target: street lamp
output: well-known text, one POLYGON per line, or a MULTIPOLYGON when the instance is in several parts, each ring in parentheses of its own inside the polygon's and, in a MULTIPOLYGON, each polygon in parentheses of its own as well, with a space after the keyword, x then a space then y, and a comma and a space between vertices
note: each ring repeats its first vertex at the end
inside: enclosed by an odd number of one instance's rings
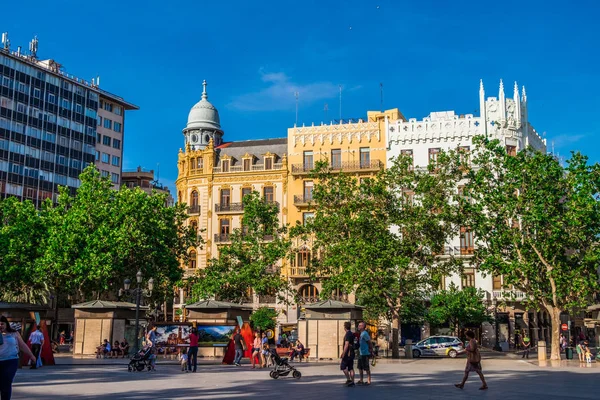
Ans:
POLYGON ((494 296, 492 300, 492 303, 494 307, 494 312, 495 334, 495 344, 493 348, 494 351, 502 351, 502 348, 500 347, 499 340, 499 335, 498 314, 498 310, 497 299, 495 295, 494 296))
POLYGON ((132 297, 135 296, 136 305, 135 320, 135 337, 134 350, 133 354, 137 354, 139 350, 139 310, 140 306, 141 296, 147 297, 151 296, 153 290, 154 282, 153 278, 148 279, 147 289, 141 288, 141 285, 143 277, 142 272, 138 270, 136 277, 137 287, 133 289, 130 289, 131 285, 131 281, 128 279, 124 279, 124 288, 119 289, 119 297, 122 297, 124 295, 132 297))

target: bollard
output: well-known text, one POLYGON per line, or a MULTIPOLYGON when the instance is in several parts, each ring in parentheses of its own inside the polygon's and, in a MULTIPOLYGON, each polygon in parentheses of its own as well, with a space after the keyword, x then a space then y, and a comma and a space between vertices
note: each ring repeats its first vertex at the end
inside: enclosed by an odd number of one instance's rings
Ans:
POLYGON ((547 359, 546 346, 546 342, 544 341, 539 341, 538 344, 538 361, 546 361, 547 359))
POLYGON ((412 340, 408 339, 407 339, 405 343, 405 358, 410 359, 414 358, 413 357, 412 348, 412 340))

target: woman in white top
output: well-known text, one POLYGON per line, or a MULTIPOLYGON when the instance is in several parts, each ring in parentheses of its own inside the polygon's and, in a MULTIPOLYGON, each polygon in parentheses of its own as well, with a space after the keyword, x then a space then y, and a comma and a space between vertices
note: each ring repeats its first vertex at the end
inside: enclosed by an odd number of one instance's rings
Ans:
POLYGON ((34 364, 37 361, 29 348, 23 340, 18 332, 11 328, 6 317, 2 316, 0 319, 0 336, 1 340, 0 349, 0 396, 1 400, 10 400, 12 391, 12 383, 19 365, 19 350, 25 353, 31 359, 34 364))

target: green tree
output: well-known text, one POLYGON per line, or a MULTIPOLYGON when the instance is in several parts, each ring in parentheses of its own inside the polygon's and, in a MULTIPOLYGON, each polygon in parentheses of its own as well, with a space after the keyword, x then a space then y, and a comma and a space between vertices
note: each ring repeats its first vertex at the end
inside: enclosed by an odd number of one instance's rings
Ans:
POLYGON ((278 218, 279 209, 277 204, 264 201, 256 191, 243 198, 244 210, 242 221, 243 229, 235 229, 230 236, 230 243, 220 248, 218 258, 213 258, 207 267, 199 271, 193 280, 192 291, 193 300, 215 298, 236 302, 242 302, 247 299, 252 290, 259 295, 276 295, 283 301, 287 301, 291 295, 292 291, 287 279, 281 275, 278 265, 288 256, 291 241, 286 236, 287 228, 280 226, 278 218))
POLYGON ((484 302, 485 294, 481 289, 477 289, 473 287, 466 287, 461 290, 455 285, 451 284, 449 289, 440 291, 434 294, 431 299, 431 303, 428 309, 426 319, 430 324, 439 326, 448 323, 453 331, 458 334, 460 329, 470 326, 478 326, 485 322, 491 321, 489 314, 484 302))
POLYGON ((594 293, 600 290, 598 280, 600 220, 600 164, 589 165, 587 157, 575 152, 564 166, 553 156, 529 149, 521 151, 515 156, 509 156, 497 140, 476 138, 475 142, 479 149, 474 159, 467 187, 468 197, 463 198, 463 207, 474 233, 476 246, 474 262, 482 271, 503 277, 505 286, 511 286, 526 293, 531 307, 545 309, 550 314, 552 325, 552 359, 559 359, 560 315, 563 311, 572 311, 586 306, 594 293))
POLYGON ((86 168, 80 176, 81 184, 75 196, 70 195, 67 188, 61 187, 57 206, 48 211, 48 233, 44 240, 44 254, 37 266, 37 273, 45 277, 55 292, 72 294, 79 301, 95 298, 113 296, 122 285, 125 278, 134 279, 136 272, 140 269, 146 279, 152 277, 155 281, 155 300, 161 300, 172 293, 173 287, 182 277, 182 271, 179 267, 179 260, 186 257, 189 247, 200 245, 198 235, 183 224, 187 217, 185 205, 178 204, 174 207, 166 207, 164 195, 149 196, 141 190, 124 188, 118 191, 113 190, 111 182, 106 178, 101 178, 98 170, 93 165, 86 168))
POLYGON ((258 307, 250 316, 250 320, 254 329, 257 329, 263 331, 269 329, 274 329, 276 325, 277 312, 273 309, 268 307, 258 307))
POLYGON ((355 293, 359 304, 366 306, 369 316, 386 316, 392 321, 392 356, 399 357, 398 340, 401 315, 405 315, 411 319, 422 317, 422 313, 414 313, 416 303, 422 305, 426 294, 438 286, 442 275, 456 266, 452 256, 440 258, 450 237, 458 232, 457 202, 453 201, 461 171, 449 159, 459 156, 453 153, 440 153, 438 163, 427 168, 413 168, 412 157, 402 156, 393 161, 389 169, 380 171, 375 177, 360 179, 345 173, 335 173, 329 170, 326 163, 318 163, 312 175, 316 182, 313 192, 313 205, 316 215, 307 225, 294 227, 294 235, 314 242, 314 255, 309 270, 314 278, 322 277, 324 297, 336 290, 355 293))
POLYGON ((45 276, 36 272, 36 264, 44 251, 43 239, 46 234, 46 210, 49 204, 45 205, 38 211, 30 200, 20 201, 13 196, 0 201, 0 285, 3 289, 0 295, 0 299, 7 301, 16 301, 32 303, 45 303, 49 297, 50 293, 44 282, 45 276))

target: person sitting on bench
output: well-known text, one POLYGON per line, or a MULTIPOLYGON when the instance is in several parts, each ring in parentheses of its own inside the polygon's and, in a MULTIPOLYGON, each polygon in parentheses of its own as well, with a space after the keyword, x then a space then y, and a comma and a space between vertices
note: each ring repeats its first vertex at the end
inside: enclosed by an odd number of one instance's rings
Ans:
POLYGON ((296 348, 292 350, 291 354, 290 361, 293 361, 295 357, 298 357, 301 361, 303 358, 305 353, 305 349, 303 345, 300 341, 301 340, 297 340, 296 348))

